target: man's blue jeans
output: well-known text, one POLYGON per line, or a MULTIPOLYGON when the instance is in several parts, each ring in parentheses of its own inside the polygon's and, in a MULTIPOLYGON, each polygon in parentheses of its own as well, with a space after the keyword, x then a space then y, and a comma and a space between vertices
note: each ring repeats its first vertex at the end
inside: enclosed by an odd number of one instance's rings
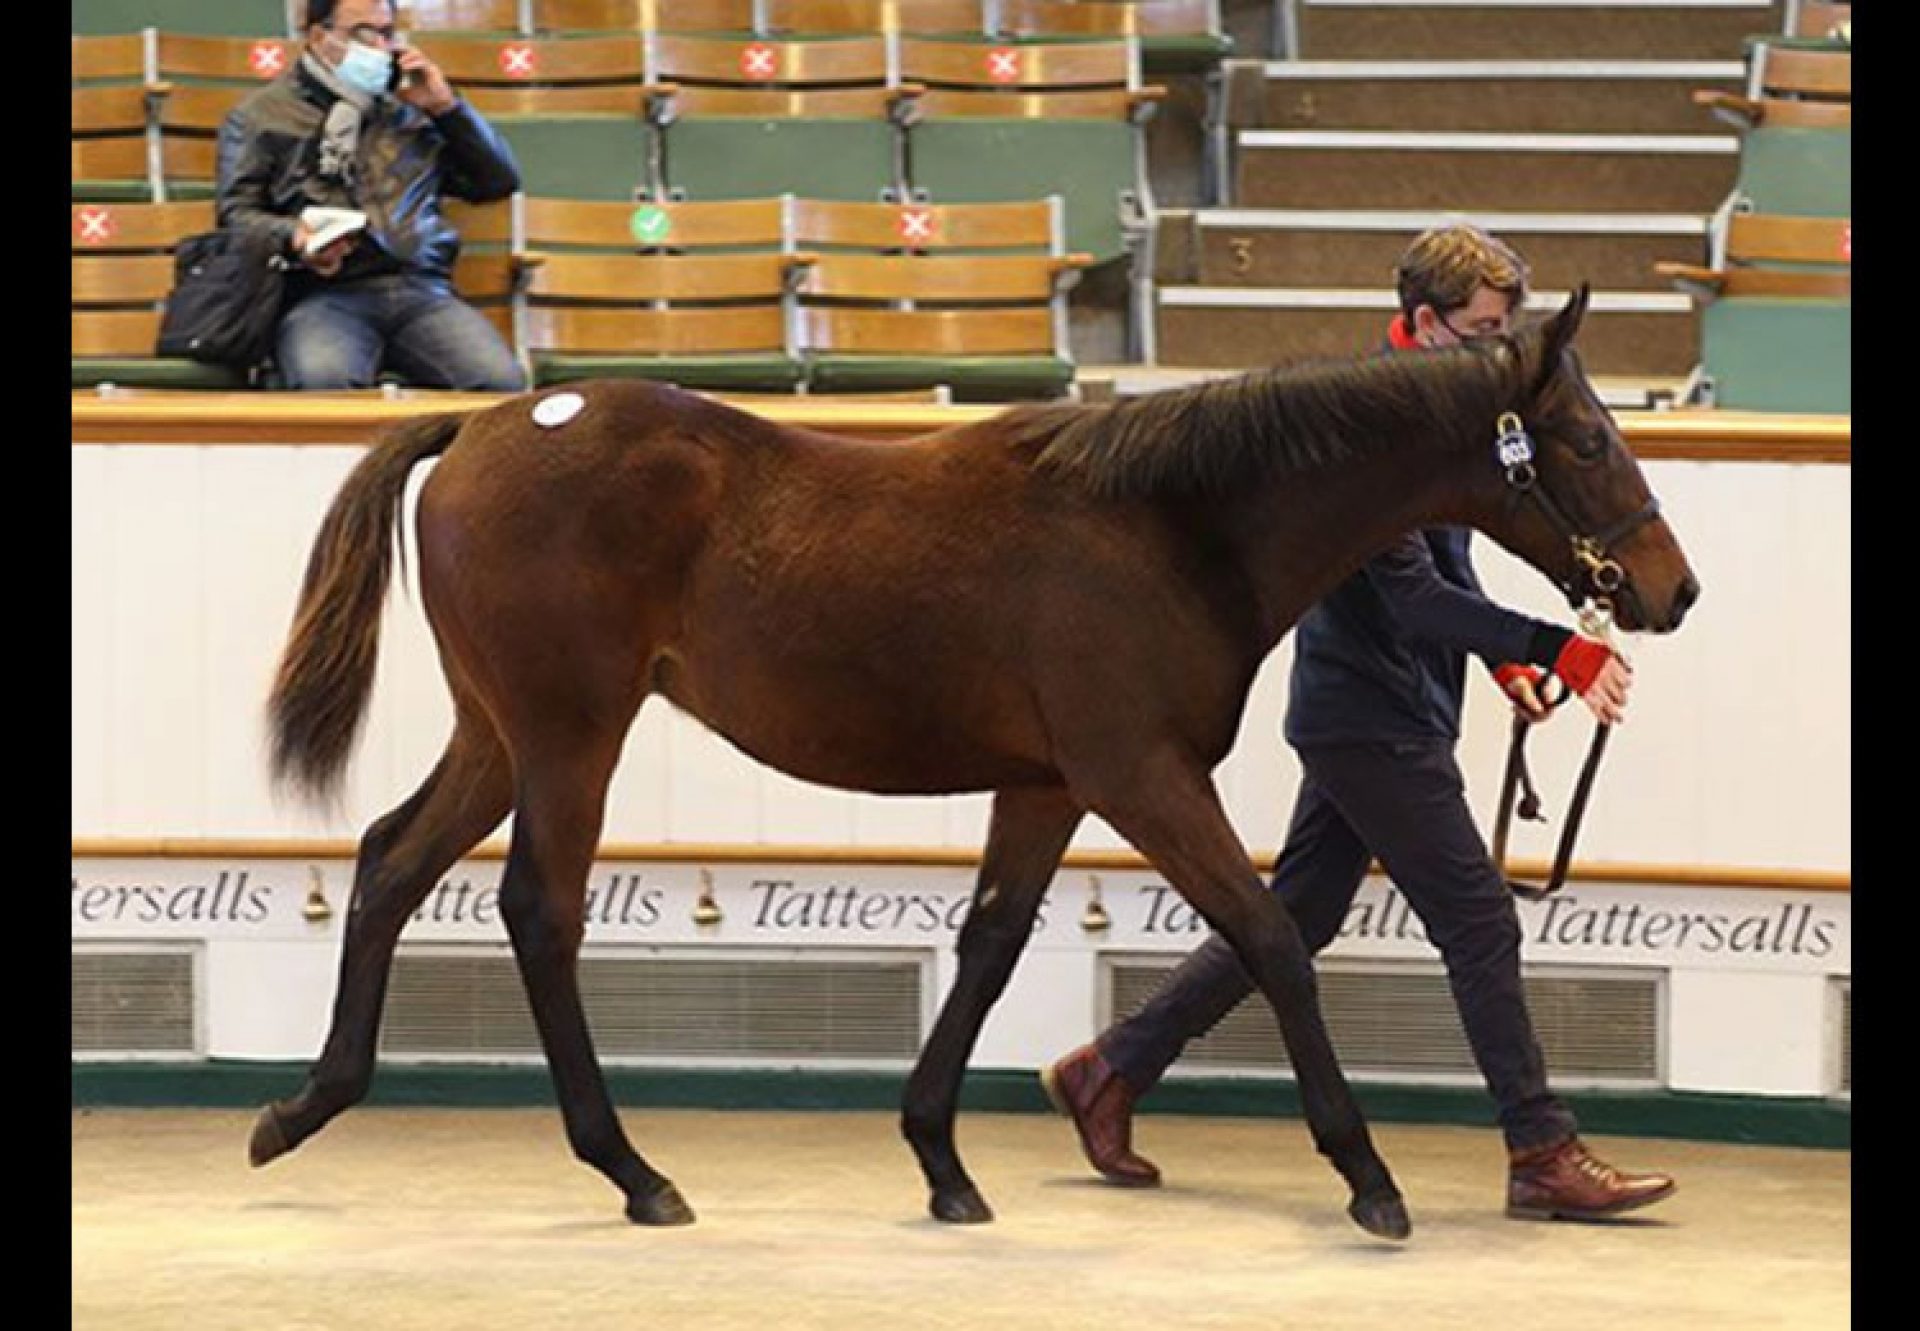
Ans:
POLYGON ((324 390, 374 387, 382 371, 392 371, 416 386, 486 392, 519 392, 527 387, 525 376, 509 347, 486 317, 458 297, 445 280, 413 274, 389 274, 319 285, 296 299, 283 316, 277 335, 276 363, 280 385, 289 389, 324 390))
MULTIPOLYGON (((1512 895, 1474 823, 1450 740, 1322 745, 1297 748, 1304 776, 1285 844, 1270 883, 1293 916, 1309 951, 1316 954, 1335 939, 1372 860, 1377 858, 1418 916, 1442 958, 1465 1033, 1491 1095, 1509 1147, 1522 1149, 1559 1142, 1578 1128, 1571 1110, 1550 1091, 1543 1057, 1527 1010, 1521 972, 1521 932, 1512 895)), ((1189 1040, 1204 1034, 1253 990, 1251 981, 1224 939, 1213 933, 1162 984, 1145 1005, 1101 1034, 1096 1043, 1107 1062, 1138 1093, 1153 1086, 1189 1040)))

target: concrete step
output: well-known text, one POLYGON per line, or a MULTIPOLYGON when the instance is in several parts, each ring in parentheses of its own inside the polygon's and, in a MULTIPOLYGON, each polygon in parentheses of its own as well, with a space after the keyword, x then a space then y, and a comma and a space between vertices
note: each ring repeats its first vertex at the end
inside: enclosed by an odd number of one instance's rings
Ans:
POLYGON ((1739 58, 1747 35, 1781 32, 1785 13, 1779 0, 1420 0, 1295 0, 1296 43, 1284 54, 1310 59, 1462 59, 1531 57, 1677 60, 1739 58))
MULTIPOLYGON (((1302 360, 1348 356, 1385 345, 1387 327, 1398 308, 1392 289, 1264 289, 1166 286, 1157 295, 1157 360, 1162 366, 1244 368, 1302 360)), ((1699 361, 1699 317, 1695 304, 1682 294, 1596 291, 1577 343, 1589 374, 1619 377, 1683 378, 1699 361)), ((1528 304, 1528 317, 1548 314, 1564 305, 1568 291, 1536 287, 1528 304)))
MULTIPOLYGON (((1163 216, 1159 281, 1219 287, 1363 288, 1391 284, 1394 265, 1413 237, 1458 215, 1431 211, 1340 212, 1321 210, 1209 209, 1163 216)), ((1625 214, 1486 213, 1470 219, 1517 247, 1530 266, 1533 286, 1569 289, 1584 281, 1608 291, 1673 291, 1672 283, 1653 272, 1658 261, 1706 264, 1708 220, 1704 214, 1625 214)))
POLYGON ((1677 212, 1707 214, 1720 205, 1733 186, 1739 162, 1740 139, 1727 135, 1517 134, 1299 130, 1241 130, 1236 136, 1232 205, 1245 208, 1420 209, 1440 204, 1461 211, 1677 212))
POLYGON ((1738 95, 1746 84, 1742 61, 1614 60, 1314 61, 1267 61, 1256 116, 1239 123, 1275 129, 1399 130, 1699 134, 1723 129, 1711 112, 1692 102, 1695 90, 1708 89, 1738 95))

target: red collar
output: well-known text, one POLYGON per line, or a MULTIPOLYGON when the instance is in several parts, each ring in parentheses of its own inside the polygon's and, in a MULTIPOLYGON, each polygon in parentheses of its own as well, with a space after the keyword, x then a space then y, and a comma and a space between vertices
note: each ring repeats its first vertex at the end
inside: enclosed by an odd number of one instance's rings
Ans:
POLYGON ((1395 350, 1420 350, 1422 346, 1408 329, 1404 313, 1395 316, 1387 330, 1390 344, 1395 350))

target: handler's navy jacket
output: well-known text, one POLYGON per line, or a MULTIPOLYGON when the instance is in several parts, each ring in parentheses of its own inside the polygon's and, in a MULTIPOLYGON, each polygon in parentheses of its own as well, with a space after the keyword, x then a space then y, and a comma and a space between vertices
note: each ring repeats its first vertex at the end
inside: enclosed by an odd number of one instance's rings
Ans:
MULTIPOLYGON (((1295 629, 1294 655, 1284 733, 1290 745, 1458 738, 1464 689, 1466 653, 1472 652, 1491 666, 1528 660, 1537 629, 1553 627, 1495 604, 1484 595, 1469 553, 1470 528, 1436 527, 1410 533, 1355 572, 1302 617, 1295 629)), ((1410 345, 1396 318, 1394 347, 1410 345)))
POLYGON ((1437 527, 1411 533, 1363 566, 1307 612, 1296 627, 1285 736, 1290 745, 1458 738, 1467 652, 1477 654, 1490 665, 1526 661, 1538 622, 1487 600, 1471 565, 1468 528, 1437 527))

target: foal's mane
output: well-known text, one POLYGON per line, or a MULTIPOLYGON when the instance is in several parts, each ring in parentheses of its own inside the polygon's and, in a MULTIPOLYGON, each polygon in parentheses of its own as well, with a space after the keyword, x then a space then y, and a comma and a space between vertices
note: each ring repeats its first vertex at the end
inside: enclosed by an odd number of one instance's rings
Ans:
POLYGON ((1403 445, 1411 437, 1419 444, 1443 448, 1456 435, 1457 423, 1515 395, 1522 367, 1536 359, 1538 336, 1531 329, 1489 349, 1455 349, 1300 363, 1138 396, 1106 405, 1050 404, 1014 409, 1005 420, 1015 446, 1035 450, 1034 466, 1108 499, 1222 494, 1275 474, 1322 469, 1403 445))

